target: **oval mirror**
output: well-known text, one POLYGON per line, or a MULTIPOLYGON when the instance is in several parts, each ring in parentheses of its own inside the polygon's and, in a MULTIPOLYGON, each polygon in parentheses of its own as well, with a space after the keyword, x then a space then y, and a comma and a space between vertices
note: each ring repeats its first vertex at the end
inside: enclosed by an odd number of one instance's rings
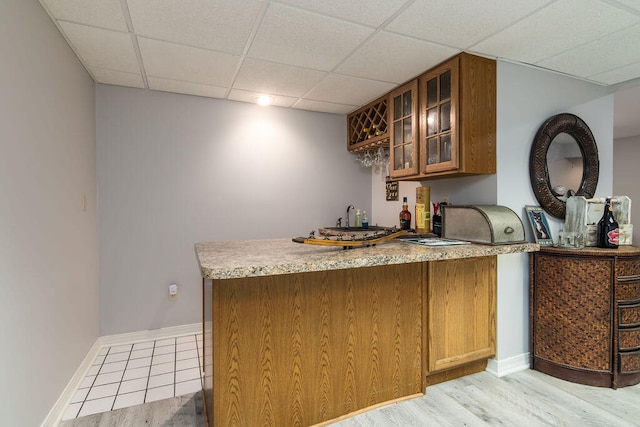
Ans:
POLYGON ((567 198, 576 193, 581 184, 584 165, 584 160, 581 153, 579 145, 573 137, 563 131, 557 135, 551 142, 547 154, 547 164, 552 192, 559 199, 566 202, 567 198))
POLYGON ((535 137, 532 146, 530 156, 530 179, 535 196, 542 208, 551 215, 557 218, 564 219, 566 211, 566 199, 571 195, 583 196, 587 198, 592 198, 596 190, 599 173, 599 163, 598 152, 595 140, 591 131, 584 121, 571 113, 562 113, 551 117, 542 124, 535 137), (571 145, 574 141, 578 149, 571 145))

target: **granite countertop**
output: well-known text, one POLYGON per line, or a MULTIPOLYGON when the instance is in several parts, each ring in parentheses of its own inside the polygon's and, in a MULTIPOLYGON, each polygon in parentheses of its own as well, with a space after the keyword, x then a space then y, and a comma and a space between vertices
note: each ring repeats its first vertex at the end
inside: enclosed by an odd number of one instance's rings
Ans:
POLYGON ((494 246, 474 244, 436 247, 426 247, 397 240, 381 243, 375 246, 346 250, 334 247, 294 243, 289 239, 266 239, 262 240, 224 241, 198 243, 194 245, 202 277, 213 279, 226 279, 286 274, 406 263, 487 256, 514 253, 539 251, 539 245, 530 243, 520 243, 494 246))

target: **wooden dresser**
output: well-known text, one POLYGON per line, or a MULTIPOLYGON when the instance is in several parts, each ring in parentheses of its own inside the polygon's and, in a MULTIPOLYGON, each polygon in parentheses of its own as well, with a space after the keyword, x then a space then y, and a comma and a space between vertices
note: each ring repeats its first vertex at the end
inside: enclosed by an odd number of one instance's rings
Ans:
POLYGON ((547 247, 530 254, 530 346, 531 368, 568 381, 590 385, 616 388, 640 383, 640 247, 621 246, 618 250, 594 248, 586 248, 577 250, 547 247))

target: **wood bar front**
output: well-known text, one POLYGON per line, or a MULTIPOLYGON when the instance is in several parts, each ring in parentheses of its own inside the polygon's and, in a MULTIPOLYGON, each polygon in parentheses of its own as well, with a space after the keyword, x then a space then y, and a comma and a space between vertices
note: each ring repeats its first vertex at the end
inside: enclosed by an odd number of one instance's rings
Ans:
POLYGON ((204 398, 208 426, 297 426, 324 425, 378 406, 422 395, 428 385, 486 369, 487 359, 495 354, 496 290, 496 254, 537 250, 538 246, 504 247, 469 245, 464 248, 432 249, 394 242, 375 247, 347 251, 275 241, 267 242, 253 241, 249 243, 207 243, 196 247, 203 277, 204 369, 204 398), (251 248, 240 260, 236 255, 240 246, 251 248), (266 249, 280 247, 277 260, 266 249))

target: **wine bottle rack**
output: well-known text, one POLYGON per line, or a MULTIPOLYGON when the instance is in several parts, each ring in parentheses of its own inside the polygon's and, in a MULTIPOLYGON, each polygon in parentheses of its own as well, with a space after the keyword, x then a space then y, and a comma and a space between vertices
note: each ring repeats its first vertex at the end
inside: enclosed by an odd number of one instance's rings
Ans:
POLYGON ((387 106, 387 97, 385 96, 374 101, 349 114, 347 118, 348 124, 347 147, 348 151, 354 152, 376 148, 380 146, 388 146, 389 142, 387 106))

